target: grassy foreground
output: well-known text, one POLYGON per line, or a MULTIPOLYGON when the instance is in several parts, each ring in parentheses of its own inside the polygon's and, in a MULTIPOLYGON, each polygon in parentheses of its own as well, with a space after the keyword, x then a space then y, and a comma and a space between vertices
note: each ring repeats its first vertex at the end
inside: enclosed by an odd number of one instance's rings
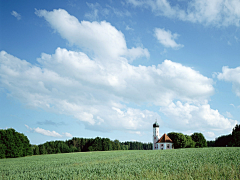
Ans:
POLYGON ((120 151, 98 152, 76 153, 63 154, 45 155, 27 157, 11 159, 0 159, 0 179, 240 179, 240 148, 228 147, 222 148, 185 149, 158 151, 120 151))

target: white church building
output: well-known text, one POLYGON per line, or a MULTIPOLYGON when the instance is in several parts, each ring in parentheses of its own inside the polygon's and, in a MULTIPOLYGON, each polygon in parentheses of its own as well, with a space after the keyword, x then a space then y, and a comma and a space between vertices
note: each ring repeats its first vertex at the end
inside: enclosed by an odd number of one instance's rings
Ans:
POLYGON ((159 132, 159 125, 156 120, 156 122, 153 125, 153 150, 158 150, 173 149, 173 143, 171 139, 165 134, 164 133, 160 139, 159 132))

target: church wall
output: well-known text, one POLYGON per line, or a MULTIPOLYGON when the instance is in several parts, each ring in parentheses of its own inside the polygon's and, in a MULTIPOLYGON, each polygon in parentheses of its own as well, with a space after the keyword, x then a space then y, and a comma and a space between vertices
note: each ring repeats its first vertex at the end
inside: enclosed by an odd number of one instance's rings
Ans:
POLYGON ((172 149, 172 144, 174 143, 165 142, 167 143, 157 143, 157 149, 159 150, 164 149, 162 150, 168 149, 172 149))

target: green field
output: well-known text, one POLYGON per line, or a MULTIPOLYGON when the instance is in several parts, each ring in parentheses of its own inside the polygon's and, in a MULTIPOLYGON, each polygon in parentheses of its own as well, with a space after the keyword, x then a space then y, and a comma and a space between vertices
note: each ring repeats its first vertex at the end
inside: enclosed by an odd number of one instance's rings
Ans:
POLYGON ((212 148, 190 149, 180 149, 160 151, 115 151, 101 152, 71 153, 65 154, 43 155, 10 159, 0 159, 0 179, 240 179, 240 148, 234 147, 223 148, 212 148))

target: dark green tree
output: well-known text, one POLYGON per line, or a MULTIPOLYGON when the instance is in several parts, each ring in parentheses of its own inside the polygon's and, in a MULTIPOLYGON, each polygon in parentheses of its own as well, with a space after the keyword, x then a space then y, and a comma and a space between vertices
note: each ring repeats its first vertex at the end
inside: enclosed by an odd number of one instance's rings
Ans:
POLYGON ((93 151, 93 147, 91 146, 89 146, 88 149, 88 151, 93 151))
POLYGON ((194 148, 195 147, 195 143, 192 139, 191 136, 187 135, 185 135, 186 139, 186 148, 194 148))
POLYGON ((77 148, 72 145, 70 147, 70 152, 77 152, 77 148))
POLYGON ((93 151, 102 151, 103 147, 102 146, 102 139, 100 137, 96 137, 94 140, 92 145, 93 151))
POLYGON ((124 150, 152 150, 152 143, 145 143, 135 141, 133 142, 126 141, 128 142, 122 142, 121 145, 121 149, 124 150))
POLYGON ((39 155, 40 154, 39 150, 39 146, 35 145, 32 146, 32 151, 34 155, 39 155))
POLYGON ((207 146, 210 147, 215 147, 215 141, 207 141, 207 146))
POLYGON ((109 151, 110 149, 109 150, 110 139, 108 138, 103 138, 102 141, 102 150, 105 151, 109 151))
POLYGON ((114 143, 115 150, 121 150, 120 144, 119 140, 114 140, 113 144, 114 143))
POLYGON ((237 132, 240 132, 240 124, 235 124, 237 125, 233 128, 232 133, 233 134, 237 132))
POLYGON ((240 147, 240 124, 235 124, 237 125, 233 128, 232 133, 232 138, 230 144, 230 146, 239 147, 240 147))
POLYGON ((47 154, 47 149, 46 151, 45 145, 39 145, 39 148, 40 154, 47 154))
POLYGON ((174 147, 175 149, 180 148, 185 148, 187 144, 187 140, 185 136, 186 135, 181 134, 183 133, 178 133, 172 132, 167 134, 169 138, 173 141, 174 145, 174 147))
POLYGON ((1 130, 0 131, 0 144, 2 148, 0 157, 10 158, 21 157, 25 156, 32 155, 32 151, 31 146, 27 137, 23 134, 15 131, 14 129, 10 128, 11 129, 1 130), (5 153, 5 155, 2 154, 5 153))
POLYGON ((216 147, 220 147, 233 146, 231 145, 232 139, 232 135, 230 134, 226 135, 223 135, 219 137, 218 136, 215 140, 215 145, 216 147))
POLYGON ((195 133, 191 135, 192 140, 196 143, 195 146, 197 148, 207 147, 207 142, 205 138, 202 133, 195 133))
POLYGON ((235 147, 240 147, 240 131, 236 132, 232 135, 232 145, 235 147))
POLYGON ((128 145, 124 145, 123 143, 122 148, 123 146, 123 150, 128 150, 128 145))
POLYGON ((7 149, 5 145, 6 144, 1 144, 0 142, 0 159, 3 158, 7 157, 6 156, 6 149, 7 149))

